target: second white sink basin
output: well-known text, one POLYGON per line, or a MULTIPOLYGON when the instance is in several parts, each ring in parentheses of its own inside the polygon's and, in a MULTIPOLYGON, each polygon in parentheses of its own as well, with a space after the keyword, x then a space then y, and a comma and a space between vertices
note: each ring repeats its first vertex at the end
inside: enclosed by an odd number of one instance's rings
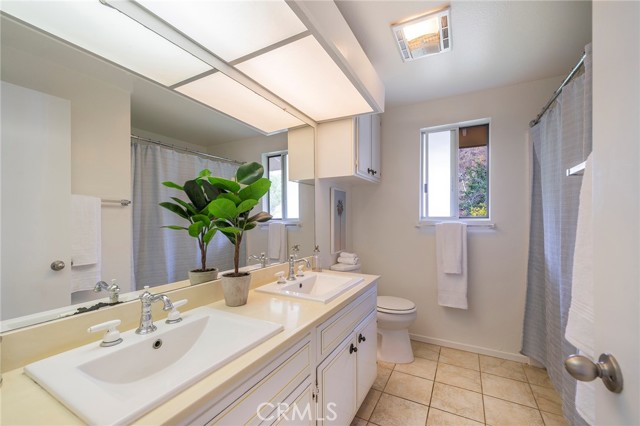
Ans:
POLYGON ((121 424, 130 422, 232 360, 283 330, 282 325, 246 317, 206 307, 201 307, 183 313, 183 321, 176 324, 165 324, 163 320, 154 322, 158 328, 156 332, 146 335, 136 335, 133 330, 122 334, 123 343, 109 348, 100 347, 97 342, 36 362, 25 367, 26 373, 71 410, 89 424, 121 424))
POLYGON ((318 272, 305 272, 305 277, 297 277, 295 281, 288 281, 284 284, 279 284, 276 282, 271 283, 256 289, 256 291, 281 295, 327 303, 333 300, 354 286, 363 281, 362 277, 355 277, 350 275, 334 274, 318 272))

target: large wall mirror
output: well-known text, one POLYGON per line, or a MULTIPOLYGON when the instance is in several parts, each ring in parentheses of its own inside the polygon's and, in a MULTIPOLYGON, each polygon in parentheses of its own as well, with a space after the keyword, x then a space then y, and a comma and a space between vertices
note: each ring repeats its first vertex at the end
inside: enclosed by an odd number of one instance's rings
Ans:
MULTIPOLYGON (((196 165, 233 164, 216 156, 240 162, 257 161, 271 164, 269 177, 275 182, 286 176, 287 132, 266 137, 234 120, 82 50, 70 46, 2 13, 1 18, 2 142, 1 233, 1 297, 2 331, 56 318, 108 300, 106 294, 93 292, 94 275, 87 274, 87 280, 71 276, 71 198, 72 194, 100 198, 100 236, 99 243, 100 279, 109 282, 115 278, 122 291, 121 300, 133 300, 124 293, 133 293, 147 286, 156 286, 187 279, 187 269, 179 270, 170 278, 137 277, 135 246, 151 247, 158 243, 139 231, 159 227, 136 202, 135 175, 137 169, 135 148, 139 146, 146 162, 150 148, 171 153, 160 160, 165 168, 184 158, 197 157, 196 165), (54 272, 51 263, 58 260, 65 262, 66 268, 54 272), (121 199, 134 201, 129 205, 119 204, 121 199)), ((296 183, 297 198, 289 200, 299 208, 288 217, 283 251, 270 259, 271 264, 286 259, 294 245, 299 246, 299 256, 310 256, 314 247, 314 186, 296 183)), ((242 261, 243 267, 251 255, 269 254, 270 238, 268 225, 248 233, 242 261)), ((146 260, 148 268, 166 269, 176 256, 153 255, 146 260)), ((162 210, 155 202, 145 202, 151 211, 162 210)), ((222 270, 232 268, 229 263, 214 265, 222 270)), ((185 235, 186 244, 196 244, 195 240, 185 235)))

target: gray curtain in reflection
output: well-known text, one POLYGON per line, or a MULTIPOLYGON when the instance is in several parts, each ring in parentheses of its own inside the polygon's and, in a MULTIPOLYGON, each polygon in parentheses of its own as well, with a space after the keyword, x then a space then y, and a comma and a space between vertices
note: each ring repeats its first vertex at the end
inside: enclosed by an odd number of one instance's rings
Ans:
POLYGON ((546 367, 553 384, 562 397, 564 415, 571 425, 586 425, 575 409, 575 394, 576 382, 564 369, 563 360, 577 351, 564 337, 570 304, 573 258, 575 245, 581 176, 566 176, 566 170, 586 160, 592 148, 591 87, 591 45, 586 48, 584 72, 567 84, 553 106, 531 130, 531 138, 533 142, 533 177, 527 295, 524 324, 522 353, 539 362, 546 367))
MULTIPOLYGON (((182 185, 185 181, 194 179, 202 169, 208 168, 214 175, 232 179, 235 175, 238 165, 228 162, 219 161, 181 152, 132 139, 132 151, 133 201, 132 205, 133 223, 133 282, 138 290, 147 285, 152 286, 188 279, 188 271, 200 268, 200 257, 196 239, 189 236, 186 232, 162 228, 163 225, 183 225, 187 222, 165 209, 159 206, 160 202, 171 201, 171 197, 177 197, 187 201, 186 195, 175 189, 165 187, 161 182, 172 181, 182 185)), ((222 271, 233 268, 233 251, 231 243, 219 232, 208 246, 207 266, 215 267, 222 271)), ((241 260, 246 257, 244 247, 241 247, 241 260)))

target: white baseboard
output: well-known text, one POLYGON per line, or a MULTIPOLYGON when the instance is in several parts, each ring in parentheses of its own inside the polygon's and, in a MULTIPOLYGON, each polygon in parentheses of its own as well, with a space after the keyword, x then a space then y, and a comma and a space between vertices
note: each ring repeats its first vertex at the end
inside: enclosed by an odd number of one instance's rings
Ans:
POLYGON ((411 333, 410 334, 410 339, 426 343, 472 352, 503 359, 515 361, 531 365, 539 364, 528 357, 521 354, 500 351, 479 346, 465 344, 448 340, 423 336, 411 333))

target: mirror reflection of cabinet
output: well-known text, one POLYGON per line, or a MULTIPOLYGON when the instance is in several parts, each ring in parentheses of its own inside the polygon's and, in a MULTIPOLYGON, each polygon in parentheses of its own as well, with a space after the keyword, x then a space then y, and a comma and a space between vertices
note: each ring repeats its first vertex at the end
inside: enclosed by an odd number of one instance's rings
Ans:
POLYGON ((288 141, 289 169, 289 179, 296 182, 313 184, 314 180, 315 169, 314 165, 315 159, 314 136, 314 128, 308 126, 299 128, 288 130, 288 141))
POLYGON ((350 178, 355 177, 357 181, 379 182, 381 178, 380 147, 380 115, 366 115, 318 124, 317 178, 350 178))

